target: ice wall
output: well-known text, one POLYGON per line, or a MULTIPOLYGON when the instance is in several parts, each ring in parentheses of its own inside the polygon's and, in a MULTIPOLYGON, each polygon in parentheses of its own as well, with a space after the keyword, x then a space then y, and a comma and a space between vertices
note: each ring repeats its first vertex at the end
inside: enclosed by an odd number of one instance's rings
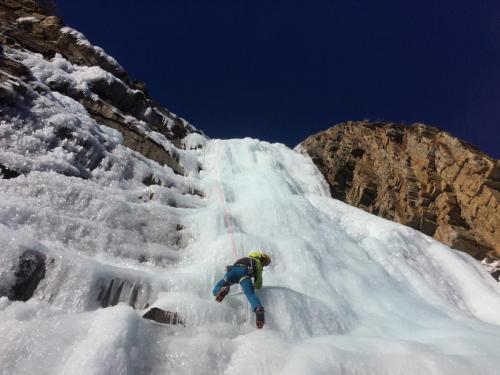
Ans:
POLYGON ((203 143, 205 147, 185 151, 180 160, 190 173, 187 177, 179 176, 118 146, 105 155, 116 162, 109 170, 98 166, 89 180, 40 171, 0 182, 0 212, 2 260, 1 277, 7 280, 19 254, 32 248, 54 260, 31 300, 22 303, 0 298, 0 373, 14 374, 280 374, 498 374, 497 359, 500 352, 500 288, 475 260, 411 229, 374 216, 329 198, 327 184, 309 159, 283 146, 251 139, 225 140, 187 139, 188 148, 203 143), (263 330, 255 330, 254 317, 242 295, 230 295, 221 305, 215 302, 209 291, 223 273, 224 266, 233 262, 231 229, 238 257, 258 248, 270 253, 274 262, 264 273, 264 289, 258 292, 266 309, 267 323, 263 330), (99 280, 109 287, 109 278, 129 281, 129 294, 135 283, 146 286, 144 299, 133 308, 125 303, 102 309, 93 293, 99 280), (138 317, 146 300, 152 305, 182 314, 186 326, 161 326, 138 317), (172 184, 144 186, 144 176, 152 174, 172 184), (189 194, 197 189, 201 196, 189 194))

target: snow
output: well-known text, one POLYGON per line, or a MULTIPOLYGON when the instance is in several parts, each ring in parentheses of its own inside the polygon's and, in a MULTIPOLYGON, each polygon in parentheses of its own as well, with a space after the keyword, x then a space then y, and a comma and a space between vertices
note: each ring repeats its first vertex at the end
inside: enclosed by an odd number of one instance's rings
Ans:
POLYGON ((212 140, 195 133, 183 140, 186 150, 179 150, 180 162, 189 169, 185 178, 121 146, 118 134, 91 121, 81 108, 55 96, 62 105, 53 111, 39 109, 43 124, 30 135, 24 119, 14 119, 9 140, 1 145, 0 162, 17 166, 27 164, 34 172, 0 182, 0 215, 1 281, 8 284, 12 279, 12 268, 18 256, 27 248, 39 251, 54 261, 31 300, 22 303, 0 298, 0 374, 288 374, 454 374, 496 374, 500 343, 500 287, 473 258, 453 250, 416 231, 369 214, 330 198, 326 182, 309 158, 284 146, 251 139, 212 140), (266 327, 256 330, 253 316, 243 295, 228 296, 222 304, 216 303, 210 293, 213 285, 223 274, 224 266, 235 261, 224 210, 228 210, 239 257, 256 248, 270 252, 273 262, 264 272, 264 288, 257 292, 266 309, 266 327), (72 129, 76 138, 91 137, 102 146, 104 158, 86 179, 57 173, 77 164, 66 152, 52 153, 44 146, 51 133, 48 120, 59 111, 81 119, 72 129), (144 287, 136 312, 124 303, 100 309, 95 296, 96 284, 114 277, 144 287), (146 302, 182 314, 186 326, 161 326, 139 317, 146 302), (146 175, 155 175, 162 184, 147 186, 141 183, 146 175), (195 189, 203 192, 203 197, 189 194, 195 189))
POLYGON ((86 95, 92 94, 89 88, 89 83, 100 80, 106 81, 109 83, 114 80, 124 83, 121 80, 98 66, 86 66, 74 65, 58 53, 50 61, 45 59, 41 54, 9 48, 6 48, 6 55, 11 58, 23 63, 30 69, 34 77, 42 83, 50 87, 55 87, 68 86, 76 91, 86 95))
MULTIPOLYGON (((5 47, 4 52, 6 56, 23 64, 29 69, 36 80, 35 86, 39 86, 42 90, 52 90, 52 97, 42 100, 50 106, 55 103, 54 113, 61 111, 60 106, 69 105, 76 108, 67 112, 72 116, 74 112, 81 113, 86 111, 81 105, 70 98, 57 93, 59 92, 68 92, 77 97, 84 96, 96 102, 100 97, 91 90, 93 82, 104 82, 108 85, 115 84, 121 85, 130 96, 139 91, 130 88, 120 79, 98 66, 84 66, 73 64, 58 53, 50 60, 46 60, 43 55, 25 50, 21 50, 5 47)), ((152 131, 147 123, 132 116, 121 113, 118 109, 113 107, 113 110, 123 118, 125 123, 135 128, 143 134, 164 146, 170 152, 171 142, 167 140, 163 134, 152 131)), ((148 107, 145 112, 146 115, 153 112, 160 116, 166 129, 171 130, 175 119, 179 119, 185 128, 192 132, 198 131, 195 127, 173 113, 169 113, 172 119, 155 107, 148 107)), ((5 90, 11 89, 6 85, 5 90)))
POLYGON ((16 18, 16 22, 21 23, 35 23, 40 21, 35 17, 31 16, 26 16, 28 17, 21 17, 17 19, 16 18))
POLYGON ((189 133, 182 141, 182 142, 187 149, 192 150, 190 149, 195 149, 203 147, 206 143, 208 141, 206 137, 198 133, 189 133))

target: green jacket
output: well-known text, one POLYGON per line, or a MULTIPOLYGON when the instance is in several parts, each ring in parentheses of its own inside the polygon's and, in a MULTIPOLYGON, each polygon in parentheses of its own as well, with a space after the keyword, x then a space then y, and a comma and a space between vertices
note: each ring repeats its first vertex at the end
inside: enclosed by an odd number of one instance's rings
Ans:
POLYGON ((260 260, 261 252, 259 251, 253 251, 248 254, 248 257, 254 259, 256 262, 256 266, 253 271, 254 271, 254 288, 257 289, 261 289, 263 281, 262 276, 263 267, 261 262, 260 260))

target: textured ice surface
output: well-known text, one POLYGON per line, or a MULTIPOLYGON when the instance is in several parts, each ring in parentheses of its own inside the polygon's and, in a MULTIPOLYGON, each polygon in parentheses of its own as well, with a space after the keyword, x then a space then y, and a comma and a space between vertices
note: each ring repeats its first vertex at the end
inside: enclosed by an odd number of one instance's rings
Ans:
POLYGON ((452 375, 497 374, 500 349, 500 286, 470 256, 455 251, 414 230, 374 216, 328 197, 328 187, 310 159, 281 145, 249 139, 208 141, 195 135, 184 142, 192 150, 181 153, 182 162, 191 168, 186 179, 119 146, 106 153, 112 168, 97 167, 89 180, 40 171, 8 180, 0 180, 0 219, 1 277, 8 281, 9 266, 24 249, 34 248, 55 261, 33 298, 25 303, 0 299, 0 374, 367 374, 448 374, 452 375), (224 211, 228 210, 239 257, 256 248, 268 251, 274 260, 264 274, 264 288, 258 292, 267 312, 266 328, 256 331, 253 315, 242 295, 229 296, 222 304, 216 303, 210 293, 214 282, 222 276, 224 265, 234 262, 224 211), (187 326, 161 326, 142 319, 132 308, 122 304, 104 309, 96 306, 92 289, 103 276, 148 284, 147 297, 153 305, 183 314, 187 326), (166 184, 145 186, 141 182, 148 173, 160 177, 166 184), (193 188, 201 191, 205 197, 188 194, 193 188))

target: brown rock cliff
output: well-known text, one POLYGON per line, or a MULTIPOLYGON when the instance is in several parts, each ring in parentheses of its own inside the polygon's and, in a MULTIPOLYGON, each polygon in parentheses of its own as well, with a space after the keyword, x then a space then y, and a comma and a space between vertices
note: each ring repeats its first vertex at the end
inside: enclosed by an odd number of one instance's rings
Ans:
POLYGON ((407 225, 437 239, 454 248, 468 253, 478 259, 489 257, 500 258, 500 161, 493 159, 466 143, 438 129, 421 124, 407 126, 388 123, 372 123, 364 121, 342 123, 308 138, 298 147, 310 155, 325 177, 330 186, 332 197, 382 217, 407 225))

